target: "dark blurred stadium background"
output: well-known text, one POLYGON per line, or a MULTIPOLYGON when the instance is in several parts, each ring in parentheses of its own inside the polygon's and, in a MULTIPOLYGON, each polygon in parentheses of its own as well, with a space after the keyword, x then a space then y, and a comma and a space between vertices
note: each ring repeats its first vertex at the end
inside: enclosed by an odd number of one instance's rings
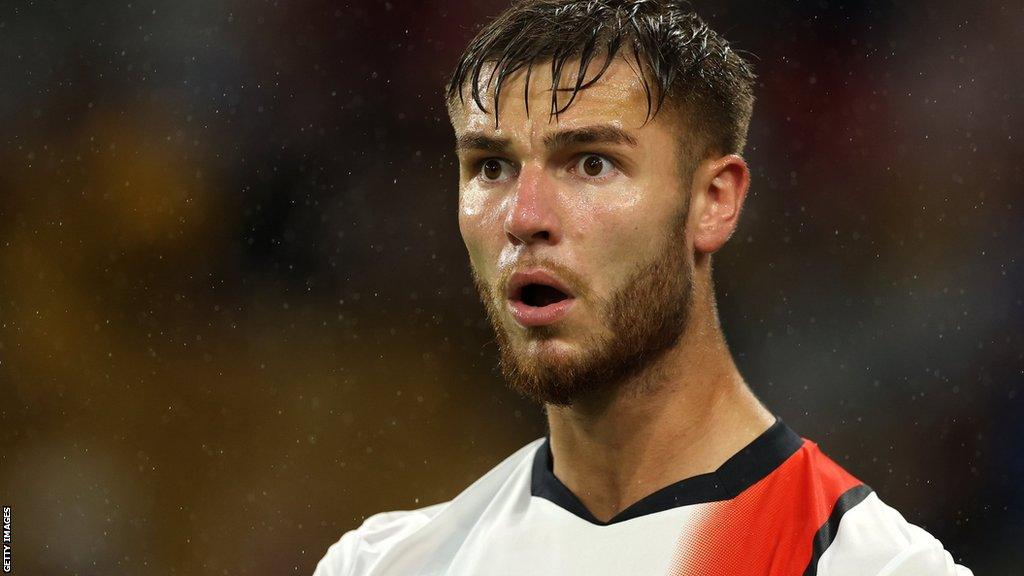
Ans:
MULTIPOLYGON (((421 506, 450 498, 503 457, 545 431, 540 410, 505 390, 495 368, 495 347, 470 280, 456 220, 457 178, 441 86, 465 43, 505 2, 395 2, 3 2, 0 18, 0 504, 13 507, 15 574, 310 574, 329 544, 372 512, 421 506)), ((748 156, 755 178, 739 232, 715 260, 721 318, 741 369, 752 386, 782 418, 867 482, 910 520, 927 528, 978 575, 1024 574, 1024 360, 1022 140, 1024 5, 1013 2, 728 2, 695 5, 736 47, 753 53, 760 81, 748 156)))

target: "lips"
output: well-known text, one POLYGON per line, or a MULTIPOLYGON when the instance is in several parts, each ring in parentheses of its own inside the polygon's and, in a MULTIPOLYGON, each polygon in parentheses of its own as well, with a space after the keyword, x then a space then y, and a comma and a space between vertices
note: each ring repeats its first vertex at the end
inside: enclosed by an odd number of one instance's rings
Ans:
POLYGON ((550 325, 564 318, 574 303, 575 297, 567 285, 555 276, 541 269, 536 269, 516 273, 510 279, 507 286, 506 295, 509 310, 514 319, 524 327, 533 327, 550 325))

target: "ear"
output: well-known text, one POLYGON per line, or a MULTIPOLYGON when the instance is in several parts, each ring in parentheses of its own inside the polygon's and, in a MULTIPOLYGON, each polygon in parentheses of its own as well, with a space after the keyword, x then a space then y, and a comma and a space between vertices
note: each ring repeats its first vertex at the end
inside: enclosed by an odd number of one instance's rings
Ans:
POLYGON ((720 249, 731 236, 737 226, 741 209, 746 196, 750 180, 749 170, 743 158, 733 153, 719 158, 706 160, 698 166, 693 181, 693 194, 695 213, 690 214, 696 221, 694 228, 693 243, 695 250, 708 254, 715 252, 720 249))

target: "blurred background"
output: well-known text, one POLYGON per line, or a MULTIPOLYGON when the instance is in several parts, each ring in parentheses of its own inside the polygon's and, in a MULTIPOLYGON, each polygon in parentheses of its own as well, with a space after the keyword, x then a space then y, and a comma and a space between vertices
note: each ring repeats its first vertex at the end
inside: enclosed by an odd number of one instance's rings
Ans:
MULTIPOLYGON (((541 410, 506 390, 497 371, 495 345, 472 284, 456 221, 457 172, 441 88, 467 40, 506 5, 503 1, 344 2, 122 1, 0 3, 0 505, 13 507, 15 574, 310 574, 329 545, 371 513, 445 501, 518 447, 545 433, 541 410)), ((778 415, 875 489, 910 520, 928 529, 978 575, 1024 574, 1024 290, 1022 184, 1024 5, 1013 2, 694 2, 696 9, 740 49, 751 52, 760 80, 748 151, 754 182, 738 233, 715 260, 720 313, 730 345, 748 382, 778 415)))

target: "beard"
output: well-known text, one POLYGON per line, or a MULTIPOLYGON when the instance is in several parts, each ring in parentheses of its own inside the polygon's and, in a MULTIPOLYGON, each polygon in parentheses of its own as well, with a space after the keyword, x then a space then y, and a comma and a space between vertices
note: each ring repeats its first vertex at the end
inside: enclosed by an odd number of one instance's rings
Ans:
MULTIPOLYGON (((568 407, 582 398, 618 389, 654 365, 677 343, 687 326, 693 297, 693 269, 686 250, 684 225, 688 210, 684 209, 674 222, 665 247, 651 261, 638 263, 631 276, 608 299, 588 298, 601 318, 605 335, 590 335, 585 337, 578 353, 568 358, 546 360, 538 354, 529 354, 516 344, 503 323, 504 298, 496 302, 494 293, 504 294, 503 289, 492 290, 473 269, 474 282, 484 304, 498 344, 501 371, 510 388, 522 395, 544 404, 568 407)), ((526 328, 527 339, 553 338, 561 331, 556 325, 526 328)), ((559 266, 549 265, 574 287, 581 284, 559 266)))

